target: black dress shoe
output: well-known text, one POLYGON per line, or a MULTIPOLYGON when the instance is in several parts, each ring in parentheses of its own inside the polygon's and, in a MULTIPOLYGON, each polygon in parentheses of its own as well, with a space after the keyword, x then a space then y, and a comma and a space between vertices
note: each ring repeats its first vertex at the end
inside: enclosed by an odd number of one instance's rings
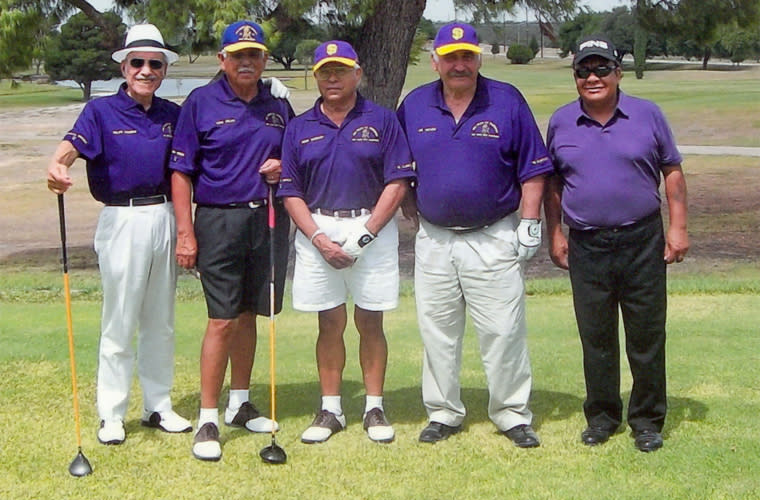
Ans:
POLYGON ((589 426, 581 433, 581 439, 584 444, 588 446, 594 446, 602 444, 608 441, 608 440, 613 433, 613 431, 602 428, 601 427, 589 426))
POLYGON ((504 432, 505 435, 517 446, 521 448, 532 448, 540 446, 540 443, 537 435, 530 425, 523 424, 514 427, 504 432))
POLYGON ((655 431, 647 429, 634 432, 635 445, 637 449, 643 452, 651 452, 660 449, 663 445, 663 439, 661 434, 655 431))
POLYGON ((419 437, 419 442, 434 443, 448 438, 448 437, 461 431, 461 425, 455 426, 451 426, 437 422, 430 422, 426 428, 424 428, 419 437))

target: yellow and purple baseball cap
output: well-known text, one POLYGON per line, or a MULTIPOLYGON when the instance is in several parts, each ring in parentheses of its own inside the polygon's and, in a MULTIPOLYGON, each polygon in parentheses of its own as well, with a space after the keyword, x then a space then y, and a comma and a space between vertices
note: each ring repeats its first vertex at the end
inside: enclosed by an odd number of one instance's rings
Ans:
POLYGON ((470 24, 456 22, 452 22, 441 27, 436 35, 433 46, 436 54, 441 55, 445 55, 460 50, 467 50, 478 54, 482 52, 478 42, 478 37, 474 28, 470 24))
POLYGON ((315 49, 314 56, 314 62, 313 71, 315 72, 323 65, 330 62, 337 62, 350 67, 354 67, 358 66, 358 56, 353 47, 347 42, 339 40, 331 40, 321 44, 315 49))
POLYGON ((251 21, 243 20, 231 24, 225 28, 222 37, 222 50, 229 53, 251 48, 266 51, 268 50, 265 44, 265 36, 261 26, 256 23, 251 21))

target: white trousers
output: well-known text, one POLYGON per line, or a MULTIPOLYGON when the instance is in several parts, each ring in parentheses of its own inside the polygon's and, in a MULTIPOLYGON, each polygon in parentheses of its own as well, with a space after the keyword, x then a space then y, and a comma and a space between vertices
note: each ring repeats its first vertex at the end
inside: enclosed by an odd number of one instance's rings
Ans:
POLYGON ((138 330, 137 351, 138 373, 143 395, 144 410, 161 411, 171 409, 170 391, 173 379, 174 349, 174 314, 176 279, 176 262, 175 258, 176 230, 172 203, 139 207, 104 207, 99 216, 94 245, 98 257, 103 289, 103 300, 97 384, 97 407, 100 418, 104 420, 125 419, 133 373, 134 357, 132 342, 134 332, 138 330))
POLYGON ((515 231, 518 221, 516 213, 482 229, 463 233, 436 226, 422 219, 415 243, 415 293, 419 327, 424 345, 422 384, 423 400, 429 420, 453 426, 461 425, 466 413, 460 394, 460 373, 466 308, 477 333, 489 392, 488 414, 499 430, 504 431, 518 425, 531 423, 532 417, 528 404, 531 388, 531 371, 526 339, 524 278, 517 257, 517 240, 515 231))

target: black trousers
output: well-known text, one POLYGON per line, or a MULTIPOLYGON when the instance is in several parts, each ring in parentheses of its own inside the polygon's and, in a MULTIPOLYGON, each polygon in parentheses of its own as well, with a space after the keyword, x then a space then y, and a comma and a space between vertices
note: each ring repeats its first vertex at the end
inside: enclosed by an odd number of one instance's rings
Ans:
POLYGON ((626 352, 631 370, 633 383, 628 410, 628 423, 634 431, 647 429, 661 432, 667 411, 665 358, 666 288, 666 265, 664 261, 664 236, 661 216, 659 211, 630 226, 585 231, 571 230, 569 238, 569 267, 576 318, 583 350, 586 396, 584 412, 589 425, 615 431, 621 424, 623 407, 620 392, 619 309, 623 318, 626 352))

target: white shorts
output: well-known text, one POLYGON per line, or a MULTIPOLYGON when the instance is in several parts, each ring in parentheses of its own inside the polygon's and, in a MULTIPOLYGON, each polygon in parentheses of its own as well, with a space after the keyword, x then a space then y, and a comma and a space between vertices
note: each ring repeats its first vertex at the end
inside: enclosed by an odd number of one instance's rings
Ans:
MULTIPOLYGON (((316 248, 301 231, 297 231, 295 241, 296 256, 293 283, 293 307, 298 310, 311 312, 328 310, 345 303, 349 292, 356 306, 369 311, 384 311, 396 308, 398 304, 399 284, 398 249, 398 229, 395 219, 391 219, 351 267, 338 270, 329 265, 316 248)), ((312 218, 321 230, 334 241, 343 241, 346 235, 351 229, 365 224, 370 215, 353 218, 338 218, 324 215, 312 214, 312 218)))

